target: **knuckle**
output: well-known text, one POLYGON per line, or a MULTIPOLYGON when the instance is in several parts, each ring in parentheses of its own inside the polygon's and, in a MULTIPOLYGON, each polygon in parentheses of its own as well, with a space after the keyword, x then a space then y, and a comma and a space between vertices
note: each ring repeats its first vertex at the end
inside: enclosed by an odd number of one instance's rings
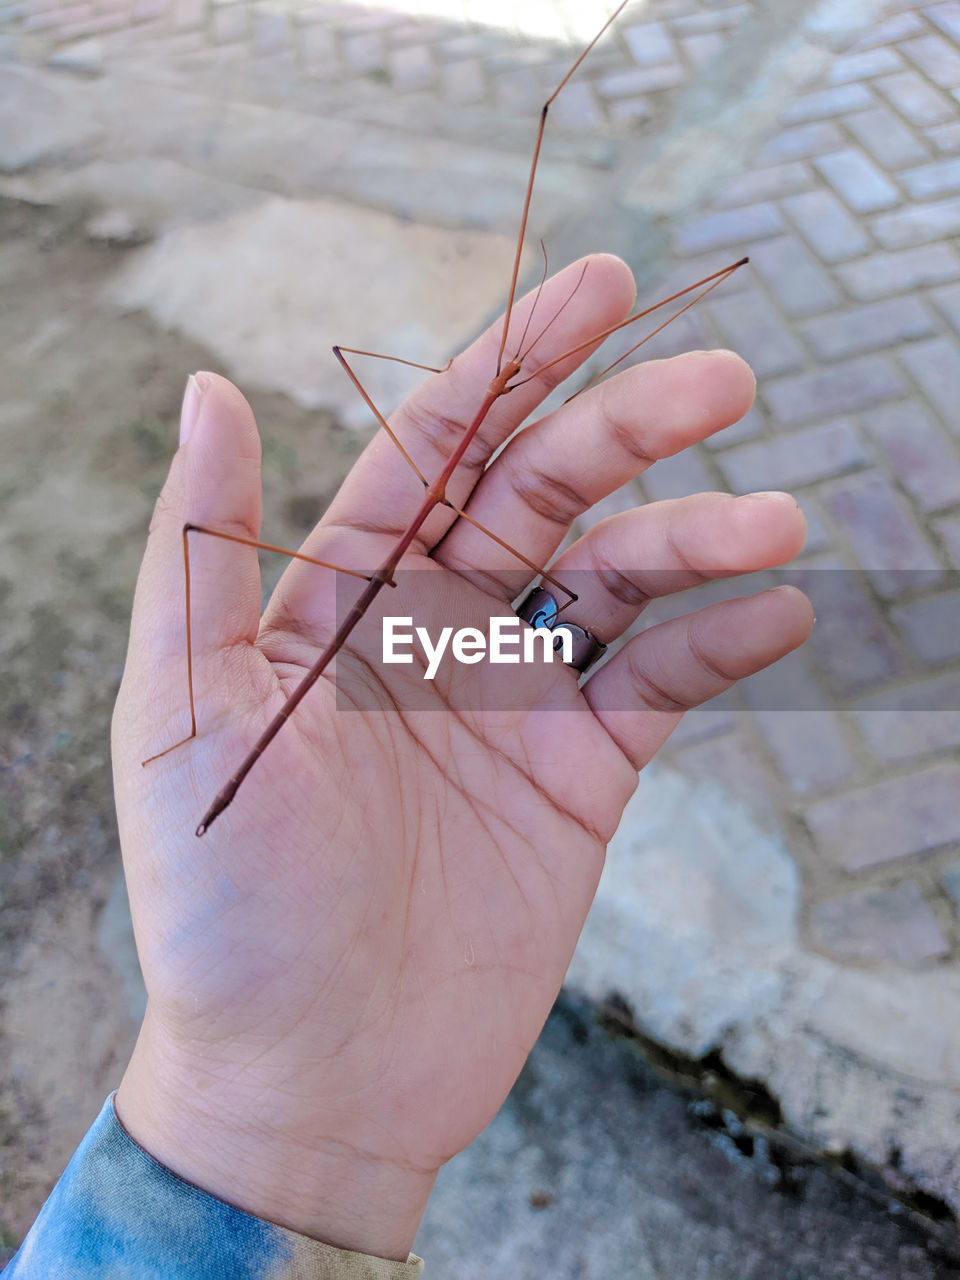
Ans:
POLYGON ((528 360, 527 367, 524 371, 524 377, 535 380, 546 396, 553 392, 570 374, 570 370, 564 368, 564 362, 553 364, 546 361, 528 360))
POLYGON ((665 532, 665 537, 668 553, 674 560, 683 573, 693 581, 688 585, 700 585, 712 581, 716 575, 700 568, 691 561, 677 541, 675 531, 668 523, 665 532))
POLYGON ((709 653, 695 626, 691 626, 688 633, 688 643, 690 651, 694 659, 713 681, 722 686, 726 687, 736 682, 738 676, 723 669, 709 653))
POLYGON ((598 568, 597 575, 604 589, 618 602, 634 610, 645 608, 651 597, 649 593, 625 572, 607 565, 598 568))
POLYGON ((510 478, 511 487, 522 502, 537 515, 565 530, 571 522, 591 505, 588 499, 569 483, 538 468, 529 466, 523 469, 513 469, 510 478))
POLYGON ((617 448, 638 465, 641 470, 652 465, 657 459, 638 439, 632 426, 626 423, 611 405, 611 397, 607 383, 602 383, 598 406, 602 427, 617 448))
POLYGON ((636 655, 631 655, 629 664, 631 680, 641 699, 649 710, 657 712, 675 714, 689 710, 693 703, 678 698, 669 693, 640 662, 636 655))
POLYGON ((447 454, 462 438, 467 426, 459 417, 446 414, 423 398, 414 396, 399 411, 400 419, 398 435, 402 438, 409 434, 423 439, 440 452, 447 454))

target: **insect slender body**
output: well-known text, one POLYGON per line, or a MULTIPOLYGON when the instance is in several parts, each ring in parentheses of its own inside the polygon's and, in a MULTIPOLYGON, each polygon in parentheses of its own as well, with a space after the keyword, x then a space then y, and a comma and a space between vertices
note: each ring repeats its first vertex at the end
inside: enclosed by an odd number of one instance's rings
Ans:
MULTIPOLYGON (((588 55, 631 0, 623 0, 574 62, 541 109, 526 187, 494 375, 474 416, 434 481, 429 481, 372 400, 343 353, 393 360, 439 374, 445 370, 377 353, 336 346, 332 351, 375 417, 425 487, 423 501, 388 556, 373 574, 365 574, 251 539, 189 523, 182 528, 185 576, 187 667, 191 730, 187 737, 144 762, 145 766, 197 736, 190 617, 190 582, 189 533, 199 532, 256 547, 263 547, 365 580, 366 585, 336 630, 332 639, 248 752, 246 757, 218 794, 196 829, 197 836, 203 835, 234 798, 246 776, 310 689, 316 684, 385 586, 395 586, 394 573, 433 510, 442 504, 501 546, 529 569, 567 597, 563 610, 577 599, 576 594, 492 530, 485 528, 447 498, 447 486, 497 400, 558 364, 600 344, 604 339, 661 307, 698 290, 693 298, 585 385, 599 380, 744 264, 746 257, 605 329, 540 365, 535 373, 524 372, 524 362, 573 297, 583 280, 586 268, 569 296, 539 333, 528 342, 527 337, 539 297, 538 290, 514 355, 504 360, 515 305, 532 194, 549 108, 588 55)), ((546 278, 546 260, 541 288, 546 278)))
POLYGON ((303 698, 321 676, 385 585, 395 586, 393 574, 422 526, 437 505, 445 501, 446 485, 496 400, 508 390, 506 384, 519 370, 519 364, 510 362, 494 380, 477 414, 436 480, 428 489, 421 506, 403 535, 379 569, 372 575, 367 585, 338 628, 332 640, 264 731, 238 769, 218 794, 195 831, 201 837, 213 822, 231 802, 248 773, 303 698))

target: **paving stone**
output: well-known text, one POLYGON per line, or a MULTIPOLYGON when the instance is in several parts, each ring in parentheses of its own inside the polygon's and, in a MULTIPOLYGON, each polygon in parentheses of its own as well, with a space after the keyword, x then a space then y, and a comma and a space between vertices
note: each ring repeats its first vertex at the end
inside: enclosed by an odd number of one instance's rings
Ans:
POLYGON ((935 339, 914 344, 903 348, 901 357, 924 393, 940 412, 946 424, 952 431, 960 433, 960 354, 954 342, 943 339, 935 339))
POLYGON ((378 30, 356 32, 345 37, 341 43, 342 54, 350 68, 357 71, 366 72, 382 69, 386 64, 386 48, 382 35, 378 30))
MULTIPOLYGON (((482 62, 477 59, 468 59, 455 62, 442 64, 440 73, 442 89, 445 98, 452 103, 463 104, 482 102, 486 96, 487 86, 482 62)), ((562 96, 558 103, 564 100, 562 96)))
POLYGON ((206 11, 205 0, 174 0, 171 13, 174 28, 195 28, 205 25, 206 11))
POLYGON ((651 501, 685 496, 701 492, 711 492, 717 489, 716 480, 704 462, 699 452, 693 449, 688 449, 680 453, 656 462, 643 476, 643 488, 651 501))
POLYGON ((920 139, 895 113, 885 106, 878 106, 868 111, 856 112, 846 117, 844 123, 879 164, 890 169, 895 169, 907 164, 916 163, 928 158, 928 149, 920 139))
POLYGON ((872 754, 880 760, 895 763, 939 751, 960 747, 960 674, 952 673, 882 691, 858 700, 851 710, 872 754))
POLYGON ((822 510, 817 499, 809 492, 793 494, 803 513, 807 527, 807 534, 802 553, 805 556, 822 551, 830 545, 830 535, 825 525, 822 510))
POLYGON ((93 6, 88 4, 79 4, 66 7, 62 9, 34 13, 27 18, 23 25, 23 31, 40 31, 58 26, 67 21, 79 21, 94 16, 93 6))
POLYGON ((921 510, 930 511, 960 503, 960 459, 955 448, 919 402, 908 401, 873 409, 867 418, 868 430, 889 462, 895 476, 921 510))
MULTIPOLYGON (((342 7, 338 5, 332 7, 331 16, 335 18, 345 35, 371 31, 384 31, 402 26, 402 14, 386 10, 356 10, 345 13, 342 7)), ((443 27, 436 28, 423 23, 423 39, 431 43, 443 37, 445 31, 443 27)))
MULTIPOLYGON (((767 752, 741 728, 721 735, 711 736, 691 745, 677 744, 678 748, 672 755, 678 767, 688 775, 708 779, 748 806, 751 812, 768 813, 772 819, 775 812, 776 778, 769 764, 767 752)), ((681 722, 681 727, 688 718, 689 714, 681 722)))
POLYGON ((936 4, 925 9, 926 16, 948 36, 956 43, 960 43, 960 7, 955 3, 936 4))
POLYGON ((427 48, 419 45, 410 45, 390 50, 388 57, 391 79, 394 86, 399 92, 408 92, 428 87, 434 80, 434 67, 427 48))
MULTIPOLYGON (((573 81, 565 87, 564 91, 556 101, 551 109, 552 118, 559 128, 587 131, 600 129, 603 125, 603 116, 592 84, 581 81, 573 81)), ((643 118, 638 112, 635 118, 643 118)), ((624 100, 619 105, 626 105, 624 100)), ((639 104, 641 100, 633 100, 639 104)), ((648 106, 645 114, 649 114, 648 106)))
POLYGON ((854 762, 843 735, 837 715, 829 710, 769 710, 756 710, 754 717, 774 760, 793 793, 803 795, 838 784, 854 772, 854 762))
POLYGON ((936 521, 934 526, 946 547, 948 555, 954 567, 960 570, 960 516, 948 516, 936 521))
POLYGON ((943 886, 953 899, 956 905, 960 907, 960 862, 944 872, 940 879, 943 886))
POLYGON ((891 612, 892 619, 904 632, 913 650, 926 663, 937 664, 960 656, 960 588, 898 607, 891 612))
POLYGON ((852 696, 906 674, 907 663, 890 629, 879 612, 867 587, 867 575, 862 571, 849 569, 832 556, 823 556, 791 567, 788 580, 806 593, 814 606, 817 622, 808 644, 831 688, 841 697, 852 696))
MULTIPOLYGON (((124 13, 108 12, 97 14, 75 22, 65 24, 58 32, 58 40, 72 42, 82 37, 102 34, 125 26, 128 20, 124 13)), ((68 61, 61 56, 58 63, 57 54, 68 54, 72 50, 58 50, 49 61, 49 65, 68 66, 68 61)), ((85 64, 81 61, 74 61, 73 66, 78 69, 85 64)), ((99 68, 103 56, 97 58, 94 65, 99 68)))
POLYGON ((956 284, 932 290, 929 296, 937 308, 959 334, 960 332, 960 286, 956 284))
POLYGON ((876 79, 873 83, 900 112, 913 123, 919 125, 933 125, 954 118, 955 108, 945 96, 914 71, 908 71, 876 79))
POLYGON ((925 131, 926 136, 939 152, 946 153, 960 152, 960 119, 934 126, 925 131))
POLYGON ((685 78, 685 72, 678 63, 647 68, 637 68, 615 73, 605 76, 597 82, 597 90, 603 98, 618 98, 671 88, 682 83, 685 78))
POLYGON ((783 208, 821 258, 828 262, 832 262, 855 256, 868 250, 871 246, 870 241, 841 202, 829 191, 819 190, 783 199, 783 208))
POLYGON ((843 419, 771 439, 739 446, 726 451, 717 458, 733 492, 745 493, 783 487, 801 486, 836 475, 846 470, 868 464, 869 457, 850 423, 843 419))
POLYGON ((759 166, 778 164, 841 149, 846 139, 837 124, 832 121, 809 123, 784 130, 765 144, 755 159, 759 166))
POLYGON ((533 116, 542 105, 545 96, 541 88, 539 80, 532 67, 514 66, 498 72, 493 78, 493 85, 496 101, 503 114, 529 117, 533 116))
POLYGON ((694 254, 721 247, 749 243, 776 235, 783 229, 783 218, 773 204, 761 203, 713 213, 681 227, 674 235, 674 247, 676 252, 683 255, 694 254))
POLYGON ((800 327, 803 336, 822 360, 833 360, 858 354, 876 348, 889 346, 897 341, 926 336, 935 330, 929 310, 918 297, 907 296, 883 301, 804 322, 800 327))
POLYGON ((277 54, 287 49, 291 41, 291 34, 289 25, 285 15, 265 10, 255 14, 253 21, 253 32, 252 43, 254 56, 267 56, 277 54))
POLYGON ((328 23, 332 26, 338 15, 342 16, 342 10, 337 6, 331 4, 313 3, 307 3, 298 9, 296 17, 298 24, 328 23))
POLYGON ((903 66, 902 61, 895 50, 881 47, 871 50, 839 56, 832 61, 827 77, 830 82, 835 85, 897 71, 903 66))
POLYGON ((167 0, 134 0, 132 18, 135 23, 144 23, 153 21, 164 16, 167 9, 167 0))
POLYGON ((671 26, 674 31, 686 33, 691 32, 726 30, 735 27, 754 13, 750 4, 734 4, 723 8, 683 14, 672 19, 671 26))
MULTIPOLYGON (((691 309, 671 320, 668 326, 647 341, 637 353, 624 362, 624 368, 636 363, 642 363, 646 360, 669 358, 687 351, 708 349, 714 342, 714 337, 708 330, 707 313, 698 309, 691 309)), ((616 358, 617 348, 615 344, 611 349, 611 358, 616 358)), ((625 341, 632 337, 627 330, 623 335, 625 341)), ((628 345, 633 346, 638 338, 633 337, 628 345)), ((698 263, 697 275, 702 264, 698 263)))
POLYGON ((733 709, 726 694, 721 696, 686 713, 675 730, 670 734, 669 745, 671 754, 678 750, 722 735, 726 736, 733 731, 738 720, 743 720, 743 713, 733 709))
POLYGON ((873 785, 811 806, 806 813, 807 821, 821 851, 832 861, 850 871, 857 871, 916 854, 960 840, 960 765, 939 763, 911 775, 873 785))
POLYGON ((228 5, 219 5, 213 10, 210 20, 210 30, 212 38, 217 44, 226 44, 244 39, 248 29, 248 18, 246 6, 238 3, 228 5))
POLYGON ((933 548, 916 521, 910 508, 886 477, 875 471, 866 471, 823 486, 821 496, 826 510, 845 535, 874 586, 881 595, 891 598, 916 589, 918 585, 927 586, 942 578, 943 572, 933 548))
POLYGON ((901 198, 899 191, 860 148, 848 148, 814 158, 814 165, 855 212, 864 213, 886 208, 899 203, 901 198))
MULTIPOLYGON (((827 310, 839 304, 840 294, 815 257, 795 236, 785 236, 757 245, 750 253, 752 267, 762 276, 788 315, 803 316, 827 310)), ((960 274, 960 261, 955 268, 955 274, 960 274)))
POLYGON ((960 260, 948 244, 943 242, 895 252, 873 254, 866 258, 837 266, 836 272, 849 292, 856 298, 864 301, 904 292, 954 279, 960 274, 960 260))
POLYGON ((319 24, 313 24, 306 27, 301 27, 298 33, 298 40, 303 60, 309 74, 326 79, 336 77, 340 70, 335 53, 335 43, 328 28, 319 24))
POLYGON ((744 417, 737 422, 710 437, 704 444, 709 450, 721 450, 747 439, 752 439, 766 431, 767 423, 756 402, 744 417))
POLYGON ((798 97, 780 117, 781 124, 798 124, 806 121, 826 118, 874 105, 874 100, 868 88, 860 83, 850 83, 819 90, 798 97))
POLYGON ((901 395, 905 390, 904 382, 887 356, 871 355, 854 359, 841 364, 779 379, 765 385, 761 393, 780 423, 791 426, 817 418, 831 416, 863 408, 901 395))
POLYGON ((719 55, 726 46, 726 38, 719 32, 705 32, 684 37, 679 41, 682 51, 693 67, 697 69, 706 65, 719 55))
POLYGON ((960 197, 951 197, 943 200, 916 205, 890 213, 880 215, 872 220, 872 232, 885 248, 893 249, 946 238, 960 233, 960 197))
POLYGON ((749 290, 729 297, 720 297, 707 303, 706 309, 718 325, 724 337, 738 353, 748 361, 757 377, 761 378, 790 371, 804 365, 803 349, 782 322, 776 310, 764 294, 756 290, 749 290))
POLYGON ((635 97, 614 99, 609 105, 607 110, 611 119, 618 122, 633 122, 645 120, 653 115, 653 107, 647 99, 641 96, 635 97))
POLYGON ((932 910, 915 881, 908 881, 892 887, 862 889, 816 904, 810 914, 810 936, 815 945, 837 957, 862 961, 912 963, 935 959, 948 953, 950 949, 932 910))
POLYGON ((662 22, 656 21, 624 28, 622 34, 628 46, 634 62, 642 68, 676 61, 677 53, 676 46, 670 32, 662 22))
POLYGON ((731 183, 712 201, 713 205, 721 207, 731 207, 775 199, 811 189, 817 181, 808 164, 802 161, 795 161, 760 169, 754 169, 731 183))
POLYGON ((904 42, 898 48, 928 77, 941 87, 952 88, 960 83, 960 54, 955 47, 940 35, 929 35, 904 42))
POLYGON ((927 29, 918 14, 908 11, 894 16, 869 27, 866 33, 859 38, 852 47, 857 50, 875 47, 880 44, 891 43, 915 34, 923 34, 927 29))
POLYGON ((755 721, 780 773, 795 794, 807 794, 827 786, 838 785, 854 772, 854 761, 837 717, 826 705, 827 698, 810 671, 810 654, 805 650, 793 654, 741 683, 741 693, 752 710, 755 721))
POLYGON ((902 172, 898 176, 900 181, 914 199, 924 199, 949 192, 960 190, 960 158, 939 161, 902 172))

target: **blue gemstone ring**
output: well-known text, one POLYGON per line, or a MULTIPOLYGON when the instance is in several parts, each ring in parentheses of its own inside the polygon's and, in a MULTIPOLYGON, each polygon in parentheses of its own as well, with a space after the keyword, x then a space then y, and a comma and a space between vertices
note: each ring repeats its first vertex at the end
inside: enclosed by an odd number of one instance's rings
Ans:
MULTIPOLYGON (((560 608, 552 594, 542 587, 535 587, 524 599, 516 611, 519 618, 536 628, 545 628, 554 632, 563 630, 571 634, 573 643, 571 661, 566 664, 580 673, 584 672, 602 656, 607 647, 590 632, 576 624, 560 619, 560 608)), ((559 650, 561 641, 558 635, 554 645, 555 650, 559 650)))

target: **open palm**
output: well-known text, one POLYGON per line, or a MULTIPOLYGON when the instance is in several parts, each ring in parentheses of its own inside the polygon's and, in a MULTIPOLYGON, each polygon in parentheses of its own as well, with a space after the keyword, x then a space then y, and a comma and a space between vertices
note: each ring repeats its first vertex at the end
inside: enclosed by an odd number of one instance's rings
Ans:
MULTIPOLYGON (((340 604, 359 593, 359 582, 293 561, 261 619, 257 551, 230 541, 196 537, 192 543, 194 679, 199 736, 142 769, 140 762, 182 737, 186 720, 181 528, 188 521, 257 539, 260 519, 259 441, 249 406, 229 382, 204 373, 188 391, 183 442, 160 500, 138 586, 128 663, 115 717, 114 756, 122 845, 149 1005, 142 1034, 118 1096, 118 1114, 138 1141, 181 1175, 251 1212, 335 1244, 405 1258, 437 1169, 488 1124, 520 1071, 557 993, 595 890, 605 850, 638 775, 684 711, 801 644, 812 622, 808 602, 790 588, 721 604, 637 636, 578 690, 575 673, 556 664, 519 669, 445 664, 434 681, 424 681, 422 665, 383 667, 380 616, 406 615, 435 635, 443 625, 478 625, 505 613, 532 575, 518 558, 448 509, 434 511, 402 564, 397 591, 385 591, 202 841, 193 834, 202 813, 331 636, 340 604)), ((739 419, 754 394, 750 370, 730 353, 698 353, 631 369, 551 414, 490 456, 585 351, 498 401, 448 491, 452 500, 538 565, 550 559, 576 516, 650 465, 739 419)), ((717 493, 636 509, 602 522, 562 554, 551 571, 581 596, 566 615, 608 641, 624 632, 649 596, 784 562, 803 544, 803 516, 785 494, 736 499, 717 493)), ((367 448, 303 552, 366 573, 384 560, 422 498, 422 484, 383 432, 367 448)), ((491 381, 500 332, 496 326, 397 413, 391 425, 425 475, 436 475, 491 381)), ((595 257, 574 297, 523 367, 526 376, 627 313, 633 280, 618 259, 595 257)), ((583 269, 575 265, 547 283, 536 314, 554 316, 583 269)), ((514 315, 518 333, 533 302, 526 298, 514 315)))

